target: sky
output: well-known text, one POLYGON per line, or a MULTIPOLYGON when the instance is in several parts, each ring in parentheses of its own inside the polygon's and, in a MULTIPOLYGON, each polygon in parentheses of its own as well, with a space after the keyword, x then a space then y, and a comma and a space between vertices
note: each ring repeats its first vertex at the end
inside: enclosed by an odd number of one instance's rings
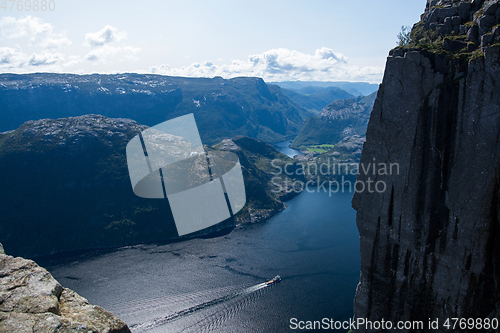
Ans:
POLYGON ((142 1, 94 0, 0 0, 0 73, 22 73, 45 72, 86 74, 91 73, 145 73, 197 77, 215 77, 259 76, 268 81, 358 81, 380 83, 389 50, 396 46, 396 37, 402 26, 410 26, 417 22, 425 7, 426 0, 359 0, 355 1, 335 0, 261 0, 251 1, 225 0, 142 1))

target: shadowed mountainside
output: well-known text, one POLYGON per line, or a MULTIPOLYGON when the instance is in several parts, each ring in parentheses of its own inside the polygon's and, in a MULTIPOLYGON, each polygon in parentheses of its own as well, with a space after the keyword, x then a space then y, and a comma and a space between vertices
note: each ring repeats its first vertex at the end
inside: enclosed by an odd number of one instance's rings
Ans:
MULTIPOLYGON (((0 133, 0 195, 2 199, 0 210, 2 221, 0 225, 0 241, 15 255, 32 256, 83 249, 111 247, 176 238, 177 233, 170 209, 165 200, 139 198, 134 195, 129 178, 125 150, 128 141, 147 127, 129 119, 111 119, 97 114, 78 117, 49 120, 29 121, 16 130, 0 133)), ((271 181, 271 176, 267 170, 270 158, 279 157, 285 163, 291 160, 266 143, 255 139, 240 137, 233 140, 225 140, 213 148, 205 148, 231 150, 239 156, 242 167, 248 204, 235 216, 235 221, 227 220, 203 232, 205 233, 233 226, 237 223, 257 222, 268 218, 285 207, 282 200, 288 197, 286 191, 279 192, 271 181)))

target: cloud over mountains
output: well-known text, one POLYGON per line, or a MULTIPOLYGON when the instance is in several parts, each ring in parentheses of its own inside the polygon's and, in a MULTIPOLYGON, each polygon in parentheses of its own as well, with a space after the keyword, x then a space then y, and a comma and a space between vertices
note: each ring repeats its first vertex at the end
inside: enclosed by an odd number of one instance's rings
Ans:
POLYGON ((37 71, 85 73, 95 72, 91 67, 96 65, 113 66, 113 70, 107 73, 116 73, 118 67, 120 72, 134 72, 194 77, 207 77, 220 76, 227 78, 242 76, 258 76, 270 81, 299 80, 357 81, 380 82, 383 71, 383 67, 360 67, 349 64, 347 57, 323 46, 310 54, 285 48, 275 48, 262 53, 249 55, 245 60, 239 59, 224 63, 216 63, 212 61, 195 62, 182 67, 173 67, 167 63, 155 65, 141 64, 141 48, 126 43, 127 32, 106 24, 101 30, 87 32, 80 40, 70 40, 64 32, 57 32, 53 25, 33 16, 27 16, 22 18, 6 17, 0 18, 0 45, 10 45, 0 47, 0 72, 24 73, 37 71), (67 50, 72 45, 71 51, 67 50))
POLYGON ((274 49, 258 54, 248 56, 248 60, 234 60, 229 64, 216 65, 210 61, 205 61, 201 63, 193 63, 188 66, 178 68, 174 68, 166 64, 151 68, 151 73, 179 76, 203 76, 207 77, 220 76, 224 77, 247 76, 257 76, 269 81, 300 80, 350 80, 378 82, 383 72, 383 68, 377 67, 359 67, 349 65, 347 57, 330 49, 324 47, 315 50, 314 54, 307 54, 294 50, 282 48, 274 49))

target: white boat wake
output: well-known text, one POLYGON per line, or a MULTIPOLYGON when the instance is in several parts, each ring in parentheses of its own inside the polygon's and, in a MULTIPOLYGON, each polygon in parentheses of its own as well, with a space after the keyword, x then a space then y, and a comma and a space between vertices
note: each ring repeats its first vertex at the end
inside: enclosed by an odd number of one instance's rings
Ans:
POLYGON ((239 291, 234 292, 228 295, 204 302, 170 314, 166 316, 147 321, 142 323, 130 325, 130 329, 135 333, 144 332, 166 325, 183 318, 190 316, 203 310, 207 310, 222 304, 227 305, 206 317, 189 326, 182 329, 181 332, 190 331, 202 332, 214 330, 227 320, 236 314, 242 308, 250 303, 252 300, 250 296, 255 295, 257 292, 275 284, 273 283, 259 283, 259 284, 251 286, 239 291), (193 327, 197 327, 196 331, 193 327))

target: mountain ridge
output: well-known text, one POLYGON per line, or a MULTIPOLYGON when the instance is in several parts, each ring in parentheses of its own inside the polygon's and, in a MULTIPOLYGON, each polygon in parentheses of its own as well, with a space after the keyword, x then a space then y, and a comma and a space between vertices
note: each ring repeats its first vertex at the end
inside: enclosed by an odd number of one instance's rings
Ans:
POLYGON ((0 74, 0 107, 3 111, 0 115, 0 131, 16 129, 26 121, 49 118, 59 118, 89 114, 99 114, 113 118, 129 118, 149 126, 153 126, 168 119, 191 113, 196 115, 201 137, 204 143, 213 144, 221 140, 239 135, 244 135, 265 140, 272 143, 283 141, 288 137, 294 136, 302 125, 304 117, 308 112, 292 103, 276 86, 268 86, 261 78, 235 78, 226 80, 219 77, 209 78, 189 78, 144 74, 94 74, 90 75, 38 73, 36 74, 0 74))
POLYGON ((281 82, 267 82, 270 84, 274 84, 286 89, 297 90, 310 86, 315 87, 321 87, 325 88, 330 87, 336 87, 346 91, 354 96, 358 96, 362 95, 367 96, 378 90, 378 84, 363 82, 334 81, 283 81, 281 82))
POLYGON ((345 137, 356 135, 360 135, 364 136, 370 115, 377 93, 375 92, 368 96, 361 96, 356 98, 336 100, 326 106, 319 115, 308 118, 305 124, 291 144, 291 148, 299 148, 302 146, 328 144, 336 144, 345 137))

